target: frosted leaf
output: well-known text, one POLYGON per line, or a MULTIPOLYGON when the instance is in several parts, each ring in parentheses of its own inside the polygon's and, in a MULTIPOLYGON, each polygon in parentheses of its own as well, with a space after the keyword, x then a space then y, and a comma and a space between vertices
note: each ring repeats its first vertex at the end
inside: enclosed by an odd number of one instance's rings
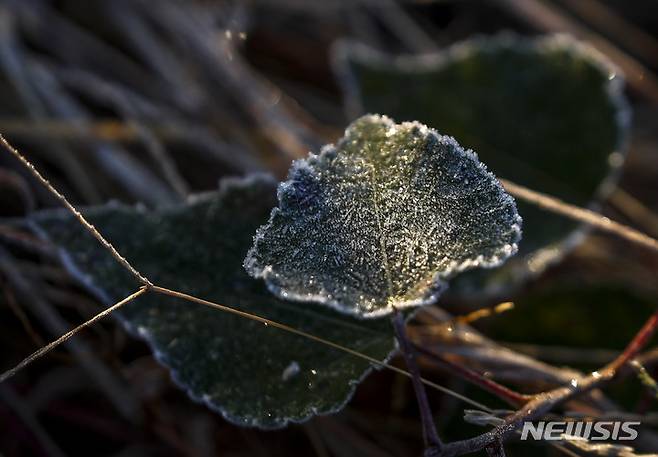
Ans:
POLYGON ((320 154, 296 161, 278 192, 279 206, 272 211, 268 224, 260 229, 254 239, 254 244, 245 261, 245 267, 252 276, 265 278, 272 291, 281 297, 323 303, 343 312, 363 317, 381 316, 394 310, 433 302, 445 287, 444 279, 469 268, 496 266, 515 252, 520 235, 520 220, 513 201, 471 151, 464 151, 456 141, 418 123, 396 124, 387 117, 371 115, 358 119, 348 127, 343 138, 335 145, 325 146, 320 154))
MULTIPOLYGON (((372 369, 368 362, 287 332, 214 309, 153 294, 146 294, 115 313, 131 333, 148 341, 159 361, 169 368, 175 381, 195 399, 207 405, 238 425, 275 428, 341 409, 349 399, 358 384, 372 369)), ((276 203, 276 183, 271 179, 255 177, 244 181, 224 180, 220 190, 197 197, 185 204, 153 211, 118 205, 110 205, 89 210, 84 213, 134 265, 155 283, 272 319, 367 354, 384 361, 395 348, 393 332, 388 319, 363 322, 328 309, 280 300, 270 294, 263 283, 248 276, 241 265, 257 227, 265 222, 271 209, 276 203)), ((66 267, 107 305, 133 292, 139 284, 65 211, 49 211, 34 216, 36 224, 52 240, 65 249, 66 267)))
MULTIPOLYGON (((410 56, 390 56, 359 44, 341 43, 334 48, 335 68, 344 92, 349 116, 354 117, 367 112, 385 112, 400 121, 417 120, 457 138, 463 146, 474 149, 482 160, 496 175, 581 206, 591 205, 613 189, 623 161, 630 115, 623 93, 623 78, 607 58, 588 46, 565 36, 531 38, 501 35, 475 39, 456 44, 439 53, 410 56)), ((519 254, 502 268, 489 272, 474 272, 459 276, 456 282, 479 294, 487 288, 495 294, 521 279, 540 272, 580 240, 584 229, 569 219, 557 216, 520 201, 517 208, 524 221, 524 236, 519 245, 519 254)))

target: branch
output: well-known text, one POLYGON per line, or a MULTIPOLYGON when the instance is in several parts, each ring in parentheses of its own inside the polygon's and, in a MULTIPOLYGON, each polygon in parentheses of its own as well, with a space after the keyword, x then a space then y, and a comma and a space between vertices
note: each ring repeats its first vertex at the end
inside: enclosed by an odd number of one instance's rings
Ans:
POLYGON ((400 311, 395 310, 392 322, 401 351, 412 377, 411 377, 420 413, 423 432, 424 443, 426 448, 425 454, 429 455, 442 449, 443 445, 437 433, 436 428, 427 396, 423 385, 420 380, 420 371, 417 364, 414 346, 409 339, 405 330, 405 321, 404 316, 400 311))
POLYGON ((488 378, 473 370, 458 363, 452 361, 421 346, 414 344, 415 349, 423 355, 431 359, 438 364, 448 367, 450 372, 495 395, 513 406, 519 407, 525 404, 533 398, 532 396, 519 393, 488 378))
POLYGON ((543 416, 556 406, 600 386, 614 378, 618 372, 624 365, 637 356, 639 352, 647 343, 658 327, 658 310, 656 310, 632 339, 620 356, 600 370, 580 379, 573 379, 569 385, 560 387, 537 395, 516 412, 505 419, 505 423, 496 427, 492 430, 476 437, 446 444, 440 457, 451 457, 481 450, 492 444, 499 438, 504 440, 509 438, 525 422, 534 420, 543 416))

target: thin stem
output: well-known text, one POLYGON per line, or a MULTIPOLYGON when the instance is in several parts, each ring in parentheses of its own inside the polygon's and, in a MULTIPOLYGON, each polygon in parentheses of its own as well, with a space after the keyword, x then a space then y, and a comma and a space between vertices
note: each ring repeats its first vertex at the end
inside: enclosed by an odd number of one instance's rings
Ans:
POLYGON ((582 208, 562 201, 554 197, 534 191, 525 187, 504 179, 499 179, 505 189, 512 195, 540 207, 570 218, 593 226, 603 231, 617 235, 627 240, 649 248, 658 252, 658 240, 630 227, 611 220, 608 218, 596 212, 582 208))
MULTIPOLYGON (((153 292, 214 308, 276 328, 298 335, 367 361, 373 364, 393 371, 409 378, 413 377, 409 372, 349 348, 275 321, 183 293, 162 287, 153 285, 154 286, 144 286, 134 293, 88 320, 32 354, 13 368, 0 375, 0 384, 10 378, 23 368, 52 350, 85 328, 100 320, 146 292, 153 292)), ((422 383, 436 390, 452 396, 484 411, 492 411, 488 407, 452 390, 421 377, 422 383)))
MULTIPOLYGON (((224 305, 206 300, 187 294, 158 286, 153 286, 148 289, 153 292, 214 308, 276 328, 289 332, 349 354, 367 361, 373 364, 393 371, 409 378, 413 378, 413 375, 409 372, 367 355, 325 339, 278 322, 253 314, 249 313, 224 305)), ((420 379, 421 383, 441 392, 448 394, 469 404, 489 412, 492 410, 484 405, 445 387, 421 377, 420 379)))
POLYGON ((396 335, 407 366, 410 373, 414 389, 420 412, 423 431, 423 438, 427 451, 435 450, 440 451, 443 445, 437 433, 427 395, 424 387, 421 381, 420 373, 415 356, 415 352, 413 346, 406 333, 404 316, 400 311, 396 310, 392 320, 396 335))
POLYGON ((556 406, 592 390, 613 379, 622 367, 636 356, 648 342, 658 326, 658 309, 650 317, 629 343, 621 355, 601 369, 579 379, 573 379, 569 384, 534 396, 533 400, 505 419, 505 423, 496 427, 490 431, 475 437, 446 444, 441 457, 455 456, 475 452, 484 448, 499 438, 504 440, 513 434, 524 422, 531 421, 543 416, 556 406))
POLYGON ((612 362, 605 368, 615 373, 633 359, 646 345, 658 327, 658 310, 656 310, 649 318, 642 327, 636 334, 626 347, 624 351, 612 362))
POLYGON ((0 143, 26 167, 30 173, 46 187, 75 217, 111 254, 116 260, 143 284, 150 287, 152 283, 132 266, 101 234, 92 224, 87 221, 84 217, 73 205, 69 203, 65 196, 52 186, 50 183, 32 164, 0 134, 0 143))
POLYGON ((55 340, 39 349, 26 358, 13 368, 6 371, 0 375, 0 383, 2 383, 15 375, 20 370, 41 357, 45 355, 70 338, 80 331, 86 328, 135 299, 147 291, 148 287, 144 286, 132 294, 96 315, 92 318, 61 336, 55 340))
POLYGON ((432 359, 433 361, 446 366, 453 372, 462 378, 497 396, 511 405, 519 407, 523 405, 532 399, 532 395, 525 395, 512 390, 486 377, 467 367, 463 366, 437 354, 419 345, 413 344, 414 348, 423 355, 432 359))

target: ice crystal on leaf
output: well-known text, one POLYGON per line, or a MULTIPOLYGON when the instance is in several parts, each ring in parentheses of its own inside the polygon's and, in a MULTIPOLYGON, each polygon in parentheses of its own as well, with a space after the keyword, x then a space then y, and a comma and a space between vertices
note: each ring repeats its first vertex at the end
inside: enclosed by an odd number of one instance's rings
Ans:
POLYGON ((397 124, 385 116, 368 115, 357 120, 348 127, 343 138, 335 145, 325 146, 320 153, 294 163, 287 180, 278 187, 279 206, 272 211, 269 222, 259 230, 245 262, 246 269, 252 276, 265 278, 271 290, 282 298, 319 302, 350 314, 362 317, 382 316, 396 309, 432 303, 444 289, 446 278, 469 268, 497 266, 516 251, 520 235, 520 221, 514 201, 471 151, 464 151, 452 137, 443 136, 416 121, 397 124))

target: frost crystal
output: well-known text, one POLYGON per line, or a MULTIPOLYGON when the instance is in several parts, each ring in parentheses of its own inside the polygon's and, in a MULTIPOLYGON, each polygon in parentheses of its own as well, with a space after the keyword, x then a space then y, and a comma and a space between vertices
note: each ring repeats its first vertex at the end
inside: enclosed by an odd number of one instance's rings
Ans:
POLYGON ((471 151, 466 151, 453 139, 415 122, 396 124, 385 116, 368 115, 357 120, 347 128, 345 135, 336 145, 325 146, 320 154, 295 162, 286 181, 278 189, 279 206, 272 211, 268 224, 259 229, 244 266, 252 276, 265 278, 271 290, 283 298, 320 302, 346 313, 364 317, 376 317, 398 309, 434 302, 445 286, 444 279, 469 268, 496 266, 517 251, 521 223, 514 201, 471 151))

